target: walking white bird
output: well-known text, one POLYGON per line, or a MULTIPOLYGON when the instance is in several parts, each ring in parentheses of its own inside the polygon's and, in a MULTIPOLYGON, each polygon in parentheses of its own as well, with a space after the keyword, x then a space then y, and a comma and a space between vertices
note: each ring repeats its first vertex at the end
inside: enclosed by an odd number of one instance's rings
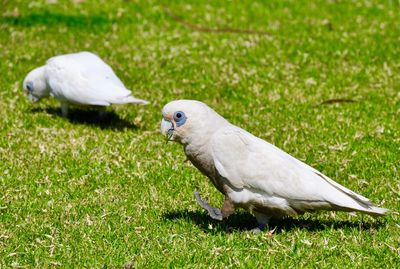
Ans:
POLYGON ((64 116, 68 116, 68 104, 74 104, 79 105, 108 106, 112 104, 125 104, 130 103, 143 104, 147 104, 147 101, 133 97, 129 91, 115 74, 109 65, 96 55, 89 52, 80 52, 77 53, 61 55, 53 57, 47 60, 46 64, 31 71, 24 80, 23 87, 27 92, 29 100, 35 102, 50 95, 53 96, 60 101, 62 114, 64 116))
POLYGON ((271 217, 280 217, 297 215, 318 210, 357 211, 376 216, 384 215, 388 209, 376 207, 366 198, 342 186, 313 168, 295 158, 269 143, 230 123, 205 104, 198 101, 188 100, 179 100, 171 102, 164 106, 162 113, 161 132, 170 140, 174 140, 183 144, 185 153, 189 160, 205 175, 209 178, 214 185, 225 197, 224 203, 221 209, 214 208, 200 198, 199 194, 195 192, 197 202, 208 211, 209 215, 214 219, 221 220, 232 214, 235 208, 243 208, 254 214, 261 229, 265 228, 271 217))

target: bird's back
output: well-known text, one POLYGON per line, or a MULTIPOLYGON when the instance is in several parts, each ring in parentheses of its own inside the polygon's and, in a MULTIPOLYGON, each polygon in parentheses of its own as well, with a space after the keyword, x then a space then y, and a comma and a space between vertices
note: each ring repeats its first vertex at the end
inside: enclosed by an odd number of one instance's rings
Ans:
POLYGON ((131 96, 131 91, 127 90, 121 81, 107 64, 96 55, 88 52, 81 52, 79 53, 69 54, 52 57, 47 61, 46 68, 49 83, 55 97, 62 101, 63 100, 78 104, 97 105, 108 105, 114 103, 128 103, 131 96))

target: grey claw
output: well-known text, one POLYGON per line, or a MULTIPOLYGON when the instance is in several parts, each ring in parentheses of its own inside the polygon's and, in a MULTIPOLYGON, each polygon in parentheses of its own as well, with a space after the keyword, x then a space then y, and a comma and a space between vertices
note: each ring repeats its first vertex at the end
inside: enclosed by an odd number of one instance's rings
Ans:
POLYGON ((254 234, 258 234, 262 232, 263 230, 257 227, 257 228, 252 229, 251 232, 254 234))
POLYGON ((197 202, 203 209, 207 210, 208 213, 211 218, 217 220, 221 221, 223 218, 223 216, 221 210, 210 205, 209 205, 207 201, 203 201, 200 196, 197 190, 194 193, 195 198, 197 202))

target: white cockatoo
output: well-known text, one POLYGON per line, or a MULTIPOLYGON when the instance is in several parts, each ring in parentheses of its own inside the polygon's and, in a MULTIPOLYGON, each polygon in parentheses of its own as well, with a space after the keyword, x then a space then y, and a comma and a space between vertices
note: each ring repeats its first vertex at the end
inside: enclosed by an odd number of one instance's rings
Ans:
POLYGON ((29 100, 35 102, 47 96, 51 95, 60 101, 62 114, 67 117, 69 104, 85 105, 90 105, 103 107, 113 104, 125 104, 130 103, 143 104, 147 104, 147 101, 133 97, 130 91, 124 85, 109 66, 103 60, 93 53, 87 52, 74 53, 56 56, 48 59, 45 65, 37 68, 28 73, 23 82, 23 87, 27 92, 29 100))
POLYGON ((179 100, 171 102, 164 106, 162 113, 161 131, 169 140, 173 140, 183 144, 186 156, 201 172, 209 178, 214 185, 225 197, 224 203, 221 209, 214 208, 200 198, 199 194, 195 192, 197 202, 206 209, 212 218, 220 220, 229 216, 237 208, 243 208, 254 214, 261 229, 265 228, 271 217, 280 217, 297 215, 318 210, 357 211, 376 216, 384 215, 387 209, 376 207, 366 198, 342 186, 320 172, 295 158, 269 143, 230 123, 212 109, 202 102, 191 100, 179 100))

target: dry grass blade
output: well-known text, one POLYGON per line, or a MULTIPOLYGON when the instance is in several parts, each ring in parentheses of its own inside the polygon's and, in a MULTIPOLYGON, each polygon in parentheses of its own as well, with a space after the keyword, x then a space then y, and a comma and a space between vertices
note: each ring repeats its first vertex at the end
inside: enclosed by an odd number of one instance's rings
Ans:
POLYGON ((185 20, 185 19, 178 15, 172 12, 169 8, 165 6, 164 9, 164 13, 169 17, 175 21, 189 29, 194 30, 199 32, 212 33, 230 33, 239 34, 260 35, 270 35, 270 33, 265 31, 252 30, 248 29, 239 29, 227 27, 217 28, 211 28, 200 25, 194 24, 185 20))

